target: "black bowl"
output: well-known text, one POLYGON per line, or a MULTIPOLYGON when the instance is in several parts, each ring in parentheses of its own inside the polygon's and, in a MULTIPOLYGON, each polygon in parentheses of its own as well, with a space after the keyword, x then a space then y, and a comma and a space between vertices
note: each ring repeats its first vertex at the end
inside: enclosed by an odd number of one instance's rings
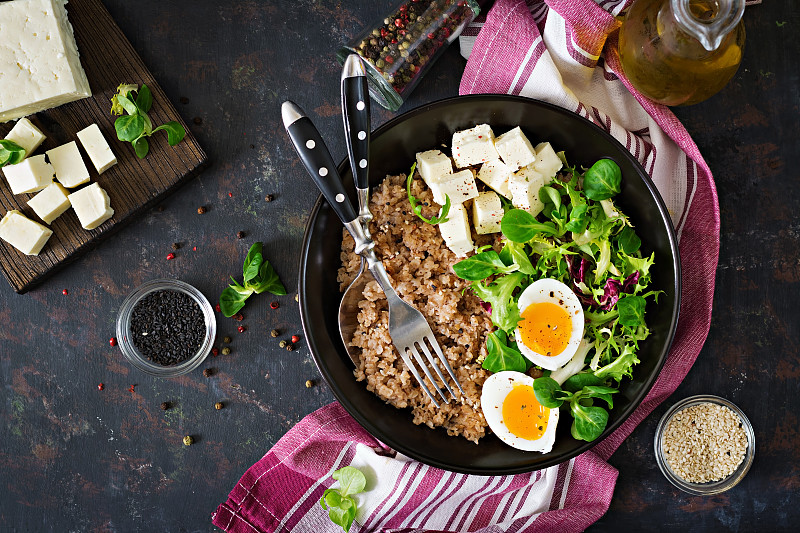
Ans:
MULTIPOLYGON (((344 348, 338 329, 338 306, 341 299, 336 276, 340 263, 342 225, 321 196, 314 207, 306 227, 300 266, 299 287, 301 314, 305 335, 320 372, 341 404, 372 435, 401 453, 427 464, 447 470, 483 475, 497 475, 533 471, 563 462, 589 449, 611 433, 633 412, 649 391, 665 361, 677 324, 680 289, 680 264, 675 234, 666 208, 656 188, 642 167, 621 144, 603 130, 577 115, 556 106, 525 98, 502 95, 476 95, 450 98, 419 107, 386 123, 373 133, 370 160, 370 183, 373 188, 387 175, 407 172, 418 152, 450 144, 453 132, 487 122, 498 134, 519 125, 534 142, 549 141, 558 150, 564 150, 570 163, 588 167, 600 158, 611 158, 619 164, 623 173, 622 193, 615 198, 616 204, 629 216, 642 240, 642 253, 655 252, 656 263, 651 270, 653 287, 664 292, 657 303, 647 307, 647 318, 652 334, 640 346, 639 358, 642 362, 634 368, 633 379, 624 382, 611 410, 608 426, 599 439, 592 442, 577 441, 570 436, 570 418, 566 416, 558 428, 554 448, 548 453, 524 452, 505 445, 494 435, 485 436, 477 445, 462 438, 447 436, 445 429, 414 425, 409 411, 397 409, 385 403, 353 378, 353 365, 344 348)), ((354 187, 346 160, 338 167, 349 190, 354 187)))

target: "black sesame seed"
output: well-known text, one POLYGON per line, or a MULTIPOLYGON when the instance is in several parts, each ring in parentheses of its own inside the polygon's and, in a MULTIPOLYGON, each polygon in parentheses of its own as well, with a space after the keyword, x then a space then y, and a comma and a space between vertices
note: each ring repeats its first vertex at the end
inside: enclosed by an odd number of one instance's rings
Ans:
POLYGON ((171 290, 160 290, 147 295, 136 304, 131 315, 131 330, 133 344, 146 358, 159 365, 168 366, 178 364, 195 355, 201 346, 206 334, 205 318, 199 305, 192 297, 183 292, 171 290))

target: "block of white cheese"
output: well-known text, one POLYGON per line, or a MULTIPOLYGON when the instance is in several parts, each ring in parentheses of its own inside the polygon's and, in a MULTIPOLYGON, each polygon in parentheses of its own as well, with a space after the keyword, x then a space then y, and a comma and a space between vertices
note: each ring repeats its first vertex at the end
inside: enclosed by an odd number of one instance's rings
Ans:
POLYGON ((447 221, 438 223, 440 232, 448 248, 461 258, 474 249, 466 208, 461 203, 456 204, 452 204, 447 215, 447 221))
POLYGON ((444 205, 446 201, 446 196, 449 196, 451 204, 462 203, 478 196, 478 192, 475 180, 475 173, 470 169, 465 169, 455 173, 437 183, 428 184, 432 191, 434 201, 440 205, 444 205))
POLYGON ((497 193, 490 191, 481 192, 473 201, 472 205, 473 213, 473 223, 477 234, 486 234, 501 232, 501 223, 504 213, 500 199, 497 193))
POLYGON ((52 183, 54 175, 54 169, 45 159, 45 155, 39 155, 26 158, 20 163, 13 165, 7 165, 2 169, 11 190, 13 194, 18 194, 36 192, 43 189, 52 183))
POLYGON ((72 141, 50 150, 46 152, 47 156, 55 171, 56 179, 63 185, 68 188, 73 188, 89 181, 90 177, 89 172, 85 164, 75 141, 72 141))
POLYGON ((29 219, 17 210, 12 210, 7 212, 0 222, 0 238, 13 246, 26 255, 37 255, 53 233, 50 229, 36 222, 29 219))
POLYGON ((535 149, 519 127, 517 127, 499 136, 495 142, 495 147, 502 160, 512 171, 516 171, 521 168, 534 163, 537 159, 535 149))
POLYGON ((535 170, 542 174, 545 179, 545 185, 551 183, 557 172, 563 167, 563 163, 552 147, 549 142, 544 142, 539 144, 535 147, 537 159, 533 166, 535 170))
POLYGON ((0 123, 22 117, 72 101, 91 96, 88 80, 81 65, 72 27, 68 19, 66 9, 67 0, 15 0, 0 3, 0 123))
POLYGON ((477 174, 477 178, 493 189, 501 195, 509 199, 511 198, 508 185, 512 172, 510 168, 498 159, 484 163, 480 168, 477 174))
POLYGON ((102 133, 97 124, 93 124, 78 132, 77 136, 99 174, 101 174, 106 170, 117 163, 117 159, 113 153, 108 143, 102 133))
POLYGON ((15 125, 5 138, 6 139, 14 142, 26 151, 26 157, 30 156, 42 143, 47 137, 26 118, 20 118, 15 125))
POLYGON ((439 150, 431 150, 424 152, 416 153, 416 168, 419 172, 422 178, 429 187, 433 183, 441 182, 453 173, 452 163, 449 157, 439 150))
POLYGON ((69 208, 71 204, 68 195, 68 191, 59 183, 53 182, 44 189, 36 194, 32 199, 28 201, 28 205, 45 223, 49 224, 69 208))
POLYGON ((517 208, 525 210, 535 216, 539 214, 545 206, 539 197, 539 190, 544 184, 544 177, 530 166, 521 169, 512 175, 508 186, 512 196, 512 204, 517 208))
POLYGON ((94 229, 110 218, 114 214, 114 210, 110 206, 110 199, 105 190, 100 187, 98 183, 93 183, 67 196, 83 228, 89 230, 94 229))
POLYGON ((494 145, 495 137, 493 132, 487 124, 481 124, 470 129, 456 132, 453 134, 452 143, 452 153, 455 164, 457 168, 464 168, 473 165, 477 165, 489 161, 498 159, 499 155, 494 145))

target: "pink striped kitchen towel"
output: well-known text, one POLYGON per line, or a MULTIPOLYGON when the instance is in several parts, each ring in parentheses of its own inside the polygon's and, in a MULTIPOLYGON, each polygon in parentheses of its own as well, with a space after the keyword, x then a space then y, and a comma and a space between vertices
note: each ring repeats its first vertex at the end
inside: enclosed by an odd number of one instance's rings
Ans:
POLYGON ((679 324, 671 352, 658 380, 640 407, 617 431, 584 455, 539 472, 512 476, 481 477, 443 471, 394 454, 359 426, 337 403, 312 413, 288 432, 260 461, 250 468, 213 516, 213 524, 232 532, 298 532, 333 533, 342 529, 332 524, 318 502, 324 491, 335 484, 329 474, 346 465, 356 466, 368 475, 367 492, 357 495, 359 511, 350 532, 580 532, 608 511, 618 471, 605 462, 628 435, 660 403, 675 390, 694 362, 708 334, 719 245, 719 211, 713 177, 692 139, 670 111, 637 95, 622 76, 616 46, 616 31, 620 24, 615 18, 632 0, 497 0, 487 16, 476 21, 462 36, 462 52, 471 52, 460 87, 460 93, 508 93, 540 99, 571 110, 610 132, 637 157, 652 177, 668 207, 679 238, 683 290, 679 324))

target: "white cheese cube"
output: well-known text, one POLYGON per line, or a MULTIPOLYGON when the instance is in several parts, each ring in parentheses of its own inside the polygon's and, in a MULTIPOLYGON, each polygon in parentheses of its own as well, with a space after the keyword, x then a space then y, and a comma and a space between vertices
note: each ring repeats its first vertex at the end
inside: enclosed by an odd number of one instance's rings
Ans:
POLYGON ((519 127, 517 127, 499 136, 495 142, 495 147, 503 162, 514 171, 534 163, 537 159, 535 149, 519 127))
POLYGON ((114 210, 110 206, 110 199, 105 190, 100 187, 98 183, 93 183, 67 196, 82 226, 88 230, 94 229, 110 218, 114 214, 114 210))
POLYGON ((475 180, 474 173, 471 169, 466 169, 453 174, 449 178, 438 183, 428 184, 432 191, 434 201, 440 205, 444 205, 446 200, 445 195, 449 196, 451 204, 459 204, 478 196, 478 192, 475 180))
POLYGON ((457 168, 464 168, 472 165, 476 165, 500 158, 494 145, 495 137, 490 127, 486 123, 467 130, 454 132, 452 142, 452 154, 457 168))
POLYGON ((480 192, 478 197, 474 199, 472 204, 473 208, 473 223, 477 234, 487 234, 501 232, 501 223, 504 213, 500 199, 497 193, 490 191, 480 192))
POLYGON ((37 255, 53 233, 50 229, 36 222, 29 219, 17 210, 12 210, 7 212, 0 222, 0 238, 13 246, 26 255, 37 255))
POLYGON ((535 147, 537 159, 533 166, 535 170, 542 174, 545 179, 545 186, 552 182, 556 174, 564 165, 548 141, 539 144, 535 147))
POLYGON ((461 258, 474 249, 467 213, 465 207, 460 204, 452 204, 447 216, 447 221, 438 224, 441 234, 448 248, 461 258))
POLYGON ((478 171, 477 178, 493 189, 501 195, 509 199, 511 198, 508 186, 512 172, 510 168, 498 159, 498 160, 489 161, 483 164, 478 171))
POLYGON ((17 0, 8 2, 0 2, 0 34, 2 41, 0 48, 0 123, 22 117, 92 95, 86 75, 81 65, 72 27, 69 22, 65 7, 67 0, 17 0))
POLYGON ((68 196, 68 192, 61 184, 54 182, 38 193, 28 202, 28 206, 32 208, 34 211, 45 223, 50 224, 71 206, 68 196))
POLYGON ((102 133, 97 124, 93 124, 78 132, 77 136, 99 174, 101 174, 106 170, 117 163, 117 159, 113 153, 108 143, 102 133))
POLYGON ((46 154, 55 171, 56 178, 64 187, 73 188, 89 181, 90 177, 89 172, 85 164, 75 141, 72 141, 68 143, 47 151, 46 154))
POLYGON ((432 183, 438 183, 447 179, 453 172, 452 163, 449 157, 439 150, 431 150, 424 152, 416 153, 416 168, 425 182, 430 187, 432 183))
POLYGON ((30 156, 42 143, 47 137, 26 118, 21 118, 15 125, 5 138, 6 139, 14 142, 26 151, 26 157, 30 156))
POLYGON ((512 204, 517 208, 525 210, 535 216, 539 214, 543 209, 544 205, 539 196, 539 190, 544 184, 544 177, 530 166, 521 169, 512 175, 509 184, 509 189, 512 195, 512 204))
POLYGON ((53 182, 54 170, 52 166, 45 161, 45 155, 39 155, 30 157, 15 165, 8 165, 2 168, 4 174, 13 194, 18 194, 35 192, 43 189, 53 182))

